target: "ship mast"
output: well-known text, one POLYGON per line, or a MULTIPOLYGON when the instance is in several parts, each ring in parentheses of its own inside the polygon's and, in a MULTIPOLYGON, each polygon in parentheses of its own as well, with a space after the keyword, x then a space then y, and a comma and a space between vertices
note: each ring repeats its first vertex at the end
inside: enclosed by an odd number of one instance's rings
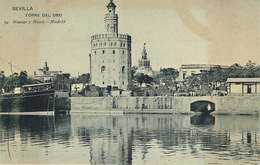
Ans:
POLYGON ((9 62, 10 67, 11 75, 13 75, 13 71, 12 66, 13 68, 12 64, 12 60, 11 62, 9 62))
POLYGON ((9 62, 11 74, 11 88, 13 85, 13 70, 12 59, 11 62, 9 62))

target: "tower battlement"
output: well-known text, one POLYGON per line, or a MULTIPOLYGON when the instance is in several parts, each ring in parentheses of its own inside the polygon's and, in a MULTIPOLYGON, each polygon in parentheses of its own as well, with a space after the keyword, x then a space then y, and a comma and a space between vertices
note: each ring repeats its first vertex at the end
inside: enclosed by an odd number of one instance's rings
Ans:
POLYGON ((100 39, 104 39, 105 37, 105 39, 110 38, 125 39, 132 41, 131 40, 131 36, 127 34, 96 34, 91 36, 91 41, 94 40, 100 39))

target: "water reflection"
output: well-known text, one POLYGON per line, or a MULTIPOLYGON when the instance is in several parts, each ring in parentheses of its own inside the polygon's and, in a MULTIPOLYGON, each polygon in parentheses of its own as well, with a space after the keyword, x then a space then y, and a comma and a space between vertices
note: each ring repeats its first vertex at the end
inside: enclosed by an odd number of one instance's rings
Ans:
POLYGON ((190 117, 190 121, 192 125, 214 125, 215 123, 215 117, 209 114, 201 114, 199 115, 195 115, 190 117))
POLYGON ((257 142, 259 135, 259 118, 251 116, 215 116, 161 115, 136 115, 114 116, 93 116, 79 114, 70 116, 58 116, 52 117, 48 116, 0 116, 0 163, 77 163, 100 164, 158 164, 160 161, 162 164, 183 163, 183 161, 191 162, 200 164, 206 158, 213 162, 219 162, 221 163, 229 161, 255 162, 260 160, 260 147, 257 142))
POLYGON ((0 130, 1 128, 0 141, 2 143, 8 139, 6 136, 8 132, 9 139, 10 140, 17 141, 15 140, 20 140, 22 144, 28 144, 29 140, 33 143, 42 142, 46 143, 43 145, 47 146, 51 142, 56 141, 54 140, 66 141, 70 141, 71 131, 71 129, 70 116, 15 116, 11 116, 3 115, 5 116, 0 116, 0 130))

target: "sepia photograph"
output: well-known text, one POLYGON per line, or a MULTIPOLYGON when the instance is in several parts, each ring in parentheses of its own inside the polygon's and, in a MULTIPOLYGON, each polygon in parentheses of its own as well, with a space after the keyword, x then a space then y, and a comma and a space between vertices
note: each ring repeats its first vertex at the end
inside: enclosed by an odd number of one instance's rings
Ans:
POLYGON ((224 165, 260 165, 260 0, 111 0, 0 0, 0 165, 73 165, 77 164, 96 165, 224 165))

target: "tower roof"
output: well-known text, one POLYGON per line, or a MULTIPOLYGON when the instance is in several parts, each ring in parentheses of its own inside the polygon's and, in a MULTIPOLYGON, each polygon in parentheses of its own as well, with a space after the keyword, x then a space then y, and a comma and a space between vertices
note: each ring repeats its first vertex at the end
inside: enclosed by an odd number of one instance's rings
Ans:
POLYGON ((147 55, 146 46, 145 48, 146 44, 147 43, 144 43, 144 47, 142 53, 142 59, 147 59, 147 55))
POLYGON ((110 0, 109 5, 108 3, 107 8, 116 8, 116 6, 113 2, 113 0, 110 0))

